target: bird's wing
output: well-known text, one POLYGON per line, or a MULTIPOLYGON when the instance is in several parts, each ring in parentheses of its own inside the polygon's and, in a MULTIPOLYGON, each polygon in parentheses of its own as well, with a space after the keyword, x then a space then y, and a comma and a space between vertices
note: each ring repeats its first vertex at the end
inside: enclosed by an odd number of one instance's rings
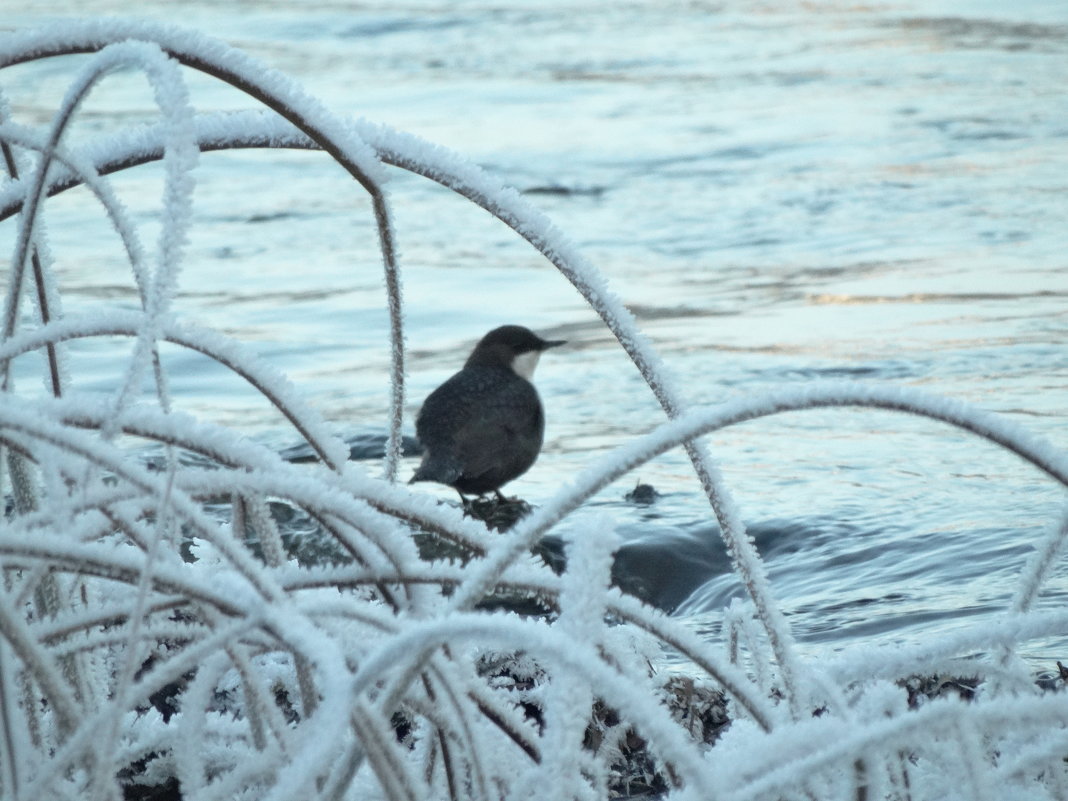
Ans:
MULTIPOLYGON (((469 478, 479 477, 494 470, 510 472, 501 462, 511 456, 518 465, 531 460, 526 456, 532 448, 535 457, 540 448, 543 434, 544 422, 540 401, 532 385, 527 381, 521 379, 509 383, 498 391, 484 398, 482 403, 472 410, 456 439, 461 445, 459 453, 464 475, 469 478)), ((522 470, 530 465, 524 464, 522 470)))

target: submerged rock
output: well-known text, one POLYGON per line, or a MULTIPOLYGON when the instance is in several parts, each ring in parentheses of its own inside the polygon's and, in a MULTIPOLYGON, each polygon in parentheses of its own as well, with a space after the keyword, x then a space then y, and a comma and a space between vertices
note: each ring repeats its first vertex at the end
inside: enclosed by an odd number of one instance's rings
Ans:
POLYGON ((662 496, 652 485, 644 484, 639 481, 633 489, 624 495, 624 500, 633 503, 641 505, 650 505, 662 496))

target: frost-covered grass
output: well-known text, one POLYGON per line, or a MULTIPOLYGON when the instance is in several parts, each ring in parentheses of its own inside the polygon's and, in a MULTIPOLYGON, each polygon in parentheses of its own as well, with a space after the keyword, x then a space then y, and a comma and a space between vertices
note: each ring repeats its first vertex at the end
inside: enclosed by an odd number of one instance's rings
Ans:
POLYGON ((645 744, 667 795, 699 798, 932 799, 1068 799, 1068 694, 1040 692, 1014 653, 1019 642, 1065 633, 1068 616, 1031 609, 1068 536, 1068 511, 1038 544, 1002 621, 908 649, 856 648, 822 661, 799 656, 765 570, 701 435, 752 418, 812 407, 865 406, 923 415, 975 434, 977 447, 1007 447, 1055 482, 1068 486, 1068 457, 1007 422, 961 404, 912 391, 839 384, 752 398, 715 408, 684 408, 670 374, 592 265, 526 200, 456 154, 389 128, 339 118, 284 77, 216 40, 141 22, 70 22, 0 39, 0 66, 80 52, 67 97, 43 130, 16 126, 0 96, 0 136, 7 179, 0 187, 0 214, 13 251, 3 320, 0 444, 8 506, 0 536, 0 794, 5 799, 123 797, 123 782, 179 789, 185 799, 601 798, 620 790, 620 759, 630 737, 645 744), (396 483, 404 391, 403 311, 390 205, 382 186, 394 169, 408 170, 452 189, 514 228, 585 297, 633 360, 665 411, 662 426, 593 464, 507 534, 500 535, 396 483), (371 197, 391 315, 392 391, 383 479, 347 462, 346 446, 295 387, 241 343, 181 319, 171 311, 192 216, 195 166, 204 151, 247 147, 319 149, 349 172, 371 197), (725 611, 726 646, 704 642, 686 627, 609 586, 614 526, 606 519, 568 545, 568 568, 558 576, 528 554, 539 538, 604 486, 669 448, 686 448, 751 600, 725 611), (40 211, 51 195, 86 184, 121 239, 140 295, 140 310, 88 315, 62 308, 40 211), (234 432, 173 412, 158 352, 162 341, 199 351, 251 383, 317 452, 319 465, 294 465, 234 432), (119 66, 141 70, 153 86, 161 122, 74 148, 64 136, 84 97, 119 66), (711 748, 694 734, 694 723, 664 704, 666 679, 654 669, 664 646, 686 659, 691 686, 723 691, 732 723, 711 748), (122 383, 106 399, 75 394, 67 381, 64 342, 102 336, 130 338, 122 383), (105 176, 154 159, 164 163, 163 225, 151 255, 105 176), (281 502, 307 516, 341 557, 328 565, 297 565, 270 510, 281 502), (262 103, 262 113, 194 114, 184 81, 190 68, 229 83, 262 103), (910 707, 899 679, 914 674, 978 676, 982 683, 973 701, 943 698, 910 707), (52 400, 30 402, 12 386, 11 359, 43 351, 52 400), (534 619, 479 607, 487 594, 534 595, 554 614, 534 619), (450 540, 471 557, 464 563, 422 559, 413 532, 450 540), (133 439, 160 442, 166 457, 150 466, 127 446, 133 439), (223 498, 231 509, 224 522, 206 506, 223 498))

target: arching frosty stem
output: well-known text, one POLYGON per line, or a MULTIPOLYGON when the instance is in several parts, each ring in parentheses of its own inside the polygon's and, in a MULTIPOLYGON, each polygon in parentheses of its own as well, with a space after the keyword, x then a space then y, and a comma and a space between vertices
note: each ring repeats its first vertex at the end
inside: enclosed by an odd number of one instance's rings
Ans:
POLYGON ((283 76, 219 42, 166 26, 108 20, 107 23, 72 21, 61 36, 24 34, 0 50, 0 68, 32 59, 100 50, 110 44, 132 38, 151 40, 178 62, 224 81, 270 108, 292 124, 342 166, 368 193, 371 198, 385 274, 391 333, 391 387, 389 430, 384 471, 389 480, 395 479, 400 456, 405 380, 403 321, 400 276, 392 217, 382 184, 384 177, 376 155, 335 116, 283 76))

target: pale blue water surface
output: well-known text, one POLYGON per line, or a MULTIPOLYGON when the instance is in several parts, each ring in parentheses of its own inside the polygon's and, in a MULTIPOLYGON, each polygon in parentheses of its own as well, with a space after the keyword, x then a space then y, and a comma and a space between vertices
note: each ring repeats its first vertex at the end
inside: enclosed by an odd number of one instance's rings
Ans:
MULTIPOLYGON (((711 403, 830 378, 921 388, 1002 414, 1062 447, 1068 447, 1068 4, 1056 0, 1007 3, 923 0, 865 4, 838 2, 350 2, 129 3, 81 0, 39 5, 0 1, 0 28, 61 23, 66 15, 135 14, 201 28, 294 77, 335 111, 380 121, 458 150, 528 195, 580 246, 634 312, 692 403, 711 403)), ((766 559, 776 594, 805 649, 929 637, 1004 611, 1031 545, 1057 517, 1065 492, 1019 459, 948 427, 884 412, 802 412, 753 422, 711 437, 709 443, 766 559)), ((388 397, 388 322, 369 203, 356 184, 319 153, 208 153, 198 169, 195 228, 183 272, 177 310, 252 344, 349 433, 384 432, 388 397)), ((483 212, 429 182, 396 172, 390 185, 403 266, 409 365, 408 431, 422 397, 461 364, 474 339, 498 324, 517 321, 572 344, 543 358, 537 378, 548 413, 547 445, 537 466, 507 489, 537 504, 577 470, 664 419, 643 381, 575 290, 514 234, 483 212)), ((716 638, 721 608, 740 593, 685 455, 673 452, 612 487, 565 525, 607 512, 624 535, 665 559, 661 600, 716 638), (639 477, 663 493, 653 506, 634 506, 622 497, 639 477)), ((132 308, 136 297, 116 238, 85 193, 73 192, 52 202, 47 219, 67 310, 132 308)), ((165 357, 179 407, 283 448, 296 438, 262 401, 194 354, 175 351, 165 357)), ((80 63, 66 59, 5 70, 0 83, 20 121, 46 123, 80 63)), ((116 76, 96 90, 75 130, 83 138, 154 117, 140 76, 116 76)), ((150 243, 159 221, 160 171, 144 166, 115 180, 150 243)), ((119 380, 115 359, 129 344, 99 343, 73 349, 77 387, 106 392, 119 380)), ((204 77, 189 75, 197 110, 249 107, 249 101, 204 77)), ((1034 644, 1026 654, 1042 669, 1068 655, 1065 640, 1034 644)), ((1043 606, 1068 599, 1068 571, 1059 568, 1042 595, 1043 606)), ((9 248, 15 227, 9 220, 0 229, 9 248)))

